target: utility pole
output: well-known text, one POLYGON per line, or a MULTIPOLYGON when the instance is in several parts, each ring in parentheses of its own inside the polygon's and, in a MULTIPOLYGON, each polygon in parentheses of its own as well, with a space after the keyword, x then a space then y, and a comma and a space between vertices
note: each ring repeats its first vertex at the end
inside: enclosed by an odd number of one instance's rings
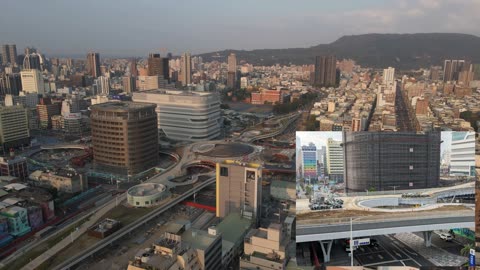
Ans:
POLYGON ((401 186, 389 186, 393 188, 394 192, 395 195, 396 193, 396 188, 401 186))
POLYGON ((351 267, 353 267, 353 219, 354 218, 350 217, 350 243, 349 241, 350 249, 351 263, 351 267))

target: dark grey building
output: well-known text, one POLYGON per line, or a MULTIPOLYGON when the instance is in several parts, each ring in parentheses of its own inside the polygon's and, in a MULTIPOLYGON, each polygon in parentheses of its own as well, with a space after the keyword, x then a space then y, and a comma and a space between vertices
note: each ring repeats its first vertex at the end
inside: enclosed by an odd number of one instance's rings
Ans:
POLYGON ((151 53, 153 54, 149 54, 148 61, 148 76, 163 76, 164 79, 168 80, 170 79, 169 72, 169 59, 160 57, 160 54, 151 53))
POLYGON ((432 188, 438 186, 440 170, 440 150, 441 136, 440 132, 435 132, 423 134, 419 134, 404 132, 344 132, 342 145, 344 153, 344 174, 346 191, 372 191, 432 188))
POLYGON ((315 59, 314 85, 329 87, 332 86, 336 86, 338 83, 338 76, 336 66, 336 58, 333 54, 329 56, 317 56, 315 59))

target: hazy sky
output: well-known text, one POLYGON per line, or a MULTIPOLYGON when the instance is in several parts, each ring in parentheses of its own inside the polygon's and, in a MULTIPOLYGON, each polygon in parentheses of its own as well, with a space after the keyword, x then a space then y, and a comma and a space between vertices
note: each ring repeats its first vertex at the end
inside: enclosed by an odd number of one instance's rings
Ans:
POLYGON ((19 53, 26 46, 34 46, 48 55, 84 55, 89 50, 96 50, 104 56, 143 56, 160 48, 166 48, 175 54, 185 51, 196 53, 227 49, 247 49, 305 47, 331 42, 343 35, 373 33, 458 32, 478 35, 480 22, 480 0, 336 0, 244 0, 240 1, 218 0, 88 0, 77 1, 68 0, 2 0, 0 22, 0 43, 16 43, 19 53))

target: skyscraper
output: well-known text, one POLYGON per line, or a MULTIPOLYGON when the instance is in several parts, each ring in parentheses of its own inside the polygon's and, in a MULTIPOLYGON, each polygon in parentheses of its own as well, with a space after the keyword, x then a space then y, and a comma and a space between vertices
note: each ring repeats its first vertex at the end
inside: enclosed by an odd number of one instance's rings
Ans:
POLYGON ((93 77, 96 78, 100 76, 100 60, 99 53, 91 52, 90 51, 87 55, 87 61, 86 68, 87 74, 88 74, 93 77))
POLYGON ((237 70, 237 59, 235 54, 234 53, 230 53, 230 55, 228 57, 228 62, 227 60, 228 66, 228 72, 236 72, 237 70))
POLYGON ((248 164, 235 161, 227 160, 221 163, 217 163, 216 168, 216 217, 225 217, 232 213, 239 213, 244 217, 253 219, 258 221, 260 214, 262 198, 262 168, 260 164, 248 163, 248 164))
POLYGON ((110 91, 110 80, 108 77, 104 76, 99 76, 96 81, 97 87, 97 94, 100 95, 108 96, 110 91))
POLYGON ((158 157, 158 146, 157 115, 155 111, 156 104, 150 104, 130 102, 108 102, 91 106, 91 117, 92 143, 93 147, 95 166, 97 170, 126 175, 133 175, 147 170, 157 165, 158 157), (122 132, 112 132, 112 130, 124 131, 122 132))
POLYGON ((9 45, 3 44, 1 50, 2 48, 1 53, 2 63, 3 65, 7 65, 9 62, 9 45))
POLYGON ((339 182, 343 181, 344 167, 343 151, 341 145, 341 141, 336 141, 331 138, 327 139, 327 152, 326 150, 327 158, 327 172, 329 179, 334 181, 339 182))
POLYGON ((16 96, 18 96, 20 91, 22 91, 22 87, 21 78, 20 74, 16 73, 11 73, 13 74, 5 74, 2 76, 0 76, 0 95, 4 95, 9 94, 16 96))
POLYGON ((454 81, 458 80, 458 77, 460 70, 461 72, 465 64, 465 60, 445 60, 444 65, 444 74, 443 81, 445 82, 450 81, 454 81))
POLYGON ((20 74, 21 78, 22 90, 27 93, 45 94, 45 84, 43 78, 43 77, 40 71, 36 69, 32 69, 28 70, 23 70, 20 74))
POLYGON ((132 58, 130 61, 130 75, 134 77, 135 79, 138 75, 137 62, 137 59, 136 58, 132 58))
POLYGON ((302 168, 302 172, 303 178, 310 179, 316 179, 317 177, 317 149, 315 145, 316 144, 311 143, 310 142, 308 146, 302 146, 302 164, 303 164, 302 168))
POLYGON ((337 79, 336 58, 333 54, 329 56, 317 56, 315 60, 315 64, 314 83, 319 86, 323 86, 328 87, 337 85, 337 79))
POLYGON ((227 77, 227 87, 231 88, 235 88, 236 86, 236 79, 237 65, 237 61, 236 56, 234 53, 230 53, 230 54, 228 57, 227 63, 228 65, 227 72, 228 70, 227 77))
POLYGON ((395 78, 394 73, 395 75, 395 68, 391 67, 387 67, 389 68, 383 70, 383 84, 388 85, 388 84, 392 84, 394 82, 395 78))
POLYGON ((3 65, 7 65, 8 63, 12 64, 16 64, 17 62, 17 54, 16 45, 14 44, 9 44, 11 45, 5 44, 3 45, 2 46, 2 52, 1 50, 2 58, 2 63, 3 65))
POLYGON ((33 53, 25 55, 23 62, 23 68, 26 69, 34 69, 41 70, 41 59, 39 54, 35 53, 33 53))
POLYGON ((125 93, 132 94, 136 89, 136 80, 134 76, 132 75, 128 76, 124 76, 122 79, 122 83, 123 89, 125 93))
POLYGON ((182 86, 186 86, 190 84, 191 84, 191 72, 192 74, 191 65, 191 54, 189 53, 185 53, 182 55, 181 62, 181 72, 180 81, 182 82, 182 86))
POLYGON ((148 76, 163 76, 164 79, 168 80, 169 78, 169 59, 160 57, 160 54, 155 54, 151 53, 153 54, 149 54, 148 63, 148 76))

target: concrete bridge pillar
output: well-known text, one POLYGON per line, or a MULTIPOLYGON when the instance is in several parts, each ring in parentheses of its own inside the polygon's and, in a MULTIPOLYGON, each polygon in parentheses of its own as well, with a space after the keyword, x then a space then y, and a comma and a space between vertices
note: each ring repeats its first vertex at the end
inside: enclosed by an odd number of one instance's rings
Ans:
POLYGON ((426 247, 430 247, 431 245, 432 231, 426 231, 422 232, 423 234, 424 242, 426 247))
POLYGON ((332 249, 333 240, 321 240, 323 241, 319 241, 322 251, 324 259, 324 262, 328 262, 330 261, 331 247, 332 249))

